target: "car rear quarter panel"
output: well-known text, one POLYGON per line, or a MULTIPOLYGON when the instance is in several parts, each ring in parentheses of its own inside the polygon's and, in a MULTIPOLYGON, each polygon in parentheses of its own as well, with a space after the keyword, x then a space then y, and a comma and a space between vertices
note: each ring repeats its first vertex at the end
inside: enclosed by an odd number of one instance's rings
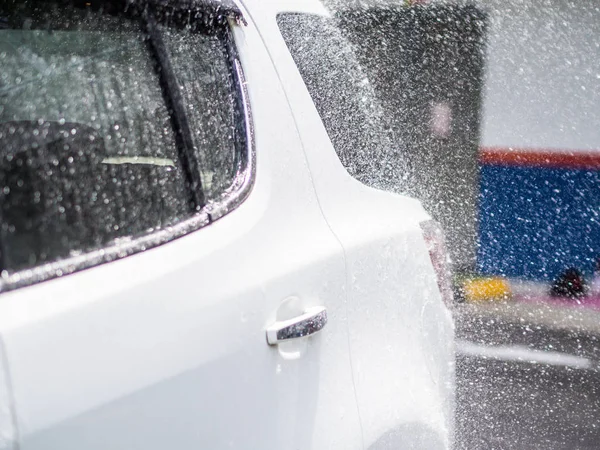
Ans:
POLYGON ((322 7, 316 2, 287 0, 283 2, 269 0, 254 8, 262 34, 287 95, 301 137, 321 209, 332 230, 344 248, 347 277, 348 320, 355 389, 362 424, 364 448, 398 448, 439 449, 448 448, 452 445, 454 372, 453 321, 450 312, 441 300, 434 273, 419 223, 430 218, 418 201, 407 197, 369 188, 352 178, 340 163, 309 94, 277 27, 276 16, 278 12, 304 12, 324 14, 322 7))

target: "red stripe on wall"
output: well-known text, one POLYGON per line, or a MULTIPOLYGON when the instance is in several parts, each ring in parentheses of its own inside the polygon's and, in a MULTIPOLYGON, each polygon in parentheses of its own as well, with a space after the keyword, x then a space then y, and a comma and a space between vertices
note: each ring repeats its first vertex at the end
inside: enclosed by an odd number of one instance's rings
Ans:
POLYGON ((481 147, 479 154, 479 160, 481 164, 490 165, 517 166, 545 167, 552 168, 581 169, 600 170, 600 150, 594 151, 558 150, 519 148, 481 147))

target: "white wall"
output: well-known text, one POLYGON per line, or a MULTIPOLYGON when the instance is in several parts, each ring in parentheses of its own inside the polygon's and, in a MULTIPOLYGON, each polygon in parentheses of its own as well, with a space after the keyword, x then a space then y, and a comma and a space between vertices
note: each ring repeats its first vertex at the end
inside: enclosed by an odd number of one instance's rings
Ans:
POLYGON ((483 109, 482 146, 527 147, 542 149, 600 150, 600 0, 477 0, 476 4, 482 6, 489 14, 490 21, 483 109))

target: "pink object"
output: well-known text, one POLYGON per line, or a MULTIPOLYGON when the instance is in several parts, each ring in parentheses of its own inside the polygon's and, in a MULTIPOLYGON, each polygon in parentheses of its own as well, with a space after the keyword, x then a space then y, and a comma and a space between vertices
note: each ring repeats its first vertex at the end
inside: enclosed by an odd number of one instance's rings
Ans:
POLYGON ((450 135, 452 122, 452 110, 450 104, 446 101, 442 102, 436 102, 431 105, 431 119, 430 124, 431 130, 434 136, 442 138, 446 138, 450 135))

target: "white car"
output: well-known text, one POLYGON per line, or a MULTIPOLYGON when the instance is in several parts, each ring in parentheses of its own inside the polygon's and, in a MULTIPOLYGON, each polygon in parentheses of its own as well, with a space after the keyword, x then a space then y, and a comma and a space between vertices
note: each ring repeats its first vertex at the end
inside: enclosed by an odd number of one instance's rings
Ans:
POLYGON ((344 50, 333 60, 341 40, 326 9, 315 0, 156 0, 129 2, 118 0, 7 0, 0 5, 0 265, 0 449, 38 450, 193 449, 449 449, 453 440, 453 320, 443 235, 417 200, 370 187, 361 182, 380 171, 369 143, 370 107, 368 80, 357 79, 351 51, 344 50))

